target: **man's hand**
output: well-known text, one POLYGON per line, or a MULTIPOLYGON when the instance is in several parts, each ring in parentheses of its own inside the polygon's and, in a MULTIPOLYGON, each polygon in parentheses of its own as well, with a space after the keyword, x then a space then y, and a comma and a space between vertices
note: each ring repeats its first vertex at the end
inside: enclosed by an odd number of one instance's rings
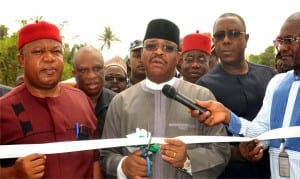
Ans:
POLYGON ((147 163, 145 159, 141 156, 142 154, 141 150, 138 150, 128 156, 123 162, 122 165, 122 169, 124 173, 128 178, 132 178, 147 177, 147 163))
POLYGON ((162 154, 162 159, 172 165, 173 167, 178 168, 183 168, 185 162, 187 158, 187 153, 186 144, 181 141, 181 140, 169 138, 166 138, 164 141, 168 144, 164 144, 160 145, 160 149, 162 154))
POLYGON ((45 165, 46 159, 46 155, 40 154, 33 154, 20 158, 17 159, 13 167, 13 174, 15 178, 42 178, 44 174, 45 165))
POLYGON ((256 162, 260 160, 263 156, 263 145, 261 144, 259 144, 259 140, 255 139, 255 140, 248 142, 243 142, 239 144, 239 150, 241 154, 242 157, 247 160, 252 162, 256 162))
POLYGON ((207 111, 201 114, 200 115, 198 110, 190 110, 192 116, 196 118, 201 122, 207 125, 208 126, 212 126, 216 125, 220 123, 228 124, 230 120, 230 110, 229 110, 222 104, 216 101, 211 100, 207 101, 204 101, 196 100, 196 104, 203 107, 207 109, 207 111))

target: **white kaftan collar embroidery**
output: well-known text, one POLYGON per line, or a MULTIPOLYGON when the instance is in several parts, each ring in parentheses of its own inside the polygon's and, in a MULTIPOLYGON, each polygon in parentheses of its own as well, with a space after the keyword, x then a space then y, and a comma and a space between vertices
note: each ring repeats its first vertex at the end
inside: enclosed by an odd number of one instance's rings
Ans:
POLYGON ((152 90, 162 90, 162 89, 165 84, 170 84, 168 85, 174 86, 175 82, 175 77, 172 78, 172 79, 168 81, 163 83, 158 83, 160 84, 151 81, 147 78, 145 79, 145 83, 148 88, 152 90))

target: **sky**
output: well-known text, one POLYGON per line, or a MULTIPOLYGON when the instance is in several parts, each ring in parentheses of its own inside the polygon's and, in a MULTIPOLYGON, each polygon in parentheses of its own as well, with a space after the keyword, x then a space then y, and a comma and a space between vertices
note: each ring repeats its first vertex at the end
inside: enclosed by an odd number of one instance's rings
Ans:
POLYGON ((279 33, 281 26, 286 18, 293 13, 299 11, 300 4, 299 0, 229 0, 1 0, 0 20, 0 24, 4 25, 9 28, 9 34, 18 31, 20 24, 18 20, 25 19, 27 20, 38 16, 42 16, 44 20, 58 25, 65 21, 67 21, 61 33, 64 38, 64 42, 71 44, 76 44, 85 43, 100 49, 102 42, 97 40, 104 31, 105 26, 111 27, 112 31, 121 41, 112 44, 111 50, 103 50, 103 55, 105 60, 113 57, 117 55, 124 57, 128 52, 130 42, 139 39, 143 39, 147 25, 150 20, 158 18, 168 19, 178 25, 181 39, 187 34, 194 33, 197 29, 201 32, 212 32, 212 28, 215 20, 222 14, 228 12, 233 12, 241 15, 244 19, 246 24, 247 32, 250 36, 247 46, 246 54, 260 54, 268 47, 279 33))

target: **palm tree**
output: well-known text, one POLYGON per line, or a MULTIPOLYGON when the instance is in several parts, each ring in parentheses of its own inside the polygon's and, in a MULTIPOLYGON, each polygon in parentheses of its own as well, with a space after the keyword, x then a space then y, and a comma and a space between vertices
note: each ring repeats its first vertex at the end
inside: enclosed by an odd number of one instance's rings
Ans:
POLYGON ((113 33, 110 27, 104 27, 104 31, 103 34, 99 35, 99 39, 97 40, 103 41, 103 44, 100 49, 103 50, 105 46, 106 47, 108 48, 106 49, 110 49, 112 42, 120 42, 120 39, 114 34, 113 33))

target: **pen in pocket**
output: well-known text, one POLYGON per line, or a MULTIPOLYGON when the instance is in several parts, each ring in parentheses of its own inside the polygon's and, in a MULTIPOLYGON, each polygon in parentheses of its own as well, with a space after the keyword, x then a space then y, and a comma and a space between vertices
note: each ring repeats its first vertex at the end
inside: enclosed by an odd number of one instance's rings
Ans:
POLYGON ((80 129, 79 123, 77 122, 76 121, 75 128, 75 135, 76 139, 79 139, 80 129))

